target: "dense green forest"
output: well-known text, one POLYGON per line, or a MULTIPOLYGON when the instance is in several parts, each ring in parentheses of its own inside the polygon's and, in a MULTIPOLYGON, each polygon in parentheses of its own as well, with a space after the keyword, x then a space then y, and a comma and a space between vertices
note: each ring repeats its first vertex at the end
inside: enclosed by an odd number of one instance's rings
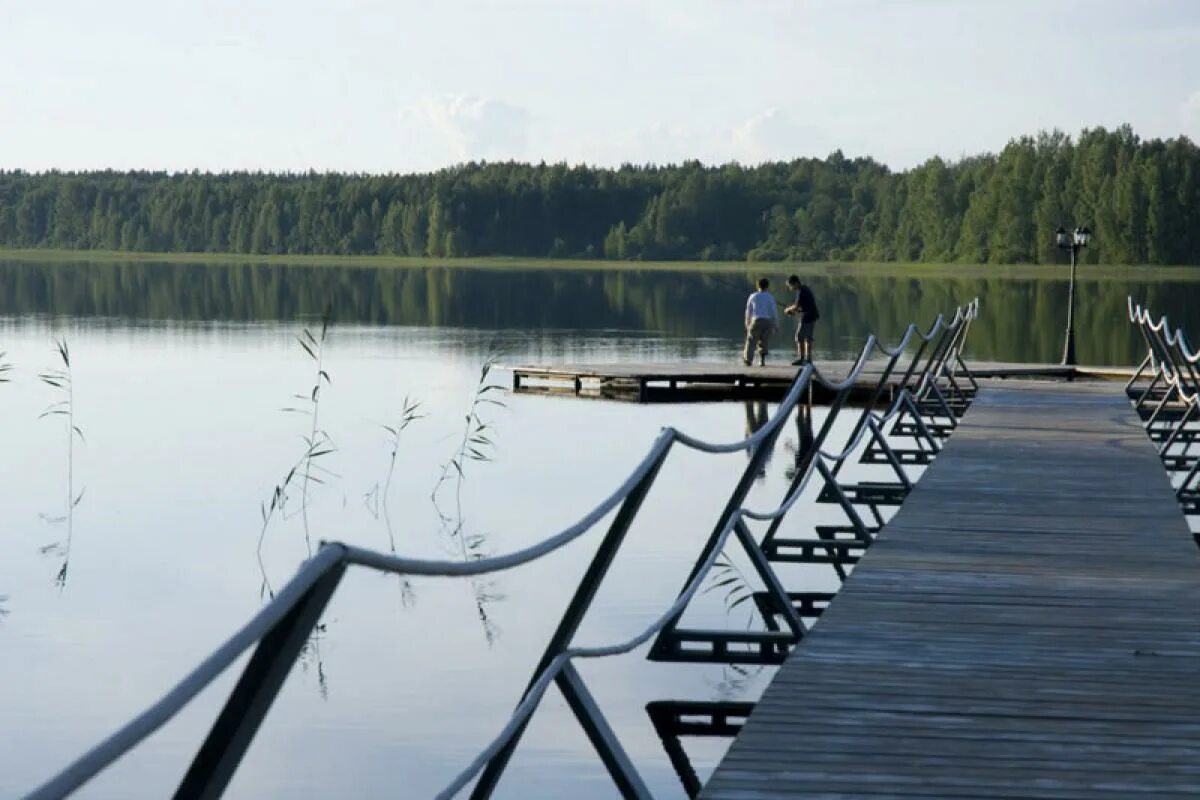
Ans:
POLYGON ((997 263, 1043 263, 1061 260, 1052 233, 1060 225, 1088 224, 1095 234, 1086 261, 1123 264, 1200 264, 1200 149, 1187 138, 1143 140, 1125 125, 1117 130, 1085 129, 1076 140, 1058 131, 1013 140, 1000 152, 948 162, 936 157, 911 170, 895 172, 869 158, 848 159, 842 154, 748 167, 737 165, 624 166, 615 170, 562 164, 470 163, 426 175, 101 172, 75 173, 0 172, 0 246, 146 251, 287 254, 393 254, 436 257, 500 255, 634 259, 901 261, 997 263))

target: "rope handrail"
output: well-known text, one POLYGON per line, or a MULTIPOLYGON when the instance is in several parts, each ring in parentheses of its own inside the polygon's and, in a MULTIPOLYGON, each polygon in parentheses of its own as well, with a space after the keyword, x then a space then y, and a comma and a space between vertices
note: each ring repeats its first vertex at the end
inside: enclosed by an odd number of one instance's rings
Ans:
POLYGON ((646 456, 618 488, 577 522, 556 534, 529 547, 508 554, 470 561, 441 561, 403 558, 338 542, 322 542, 319 549, 257 614, 157 702, 70 765, 57 777, 26 797, 31 800, 66 796, 166 723, 209 684, 213 677, 223 671, 286 615, 318 580, 339 564, 352 563, 387 572, 448 577, 470 577, 510 569, 548 555, 582 536, 627 496, 632 488, 667 451, 674 440, 674 429, 666 428, 657 438, 646 456))
POLYGON ((1157 360, 1158 372, 1166 384, 1178 392, 1182 401, 1194 405, 1200 403, 1200 386, 1188 387, 1180 369, 1174 360, 1174 356, 1178 356, 1190 367, 1200 364, 1200 352, 1192 352, 1182 328, 1171 329, 1166 315, 1161 316, 1156 323, 1150 311, 1139 304, 1134 304, 1131 297, 1128 297, 1130 320, 1155 336, 1146 335, 1153 356, 1153 341, 1158 338, 1164 351, 1157 360))
MULTIPOLYGON (((909 323, 899 343, 891 349, 882 344, 873 333, 868 336, 850 371, 841 380, 834 380, 826 377, 812 364, 805 365, 804 370, 812 370, 811 380, 828 390, 836 392, 849 388, 860 378, 867 368, 872 352, 876 350, 890 357, 899 355, 907 348, 915 335, 925 342, 932 341, 943 328, 953 328, 961 323, 970 309, 978 301, 972 301, 965 312, 963 307, 957 309, 952 323, 946 324, 944 314, 939 314, 926 333, 922 333, 915 323, 909 323)), ((692 449, 709 453, 727 453, 753 448, 772 433, 783 422, 809 384, 802 372, 775 413, 762 428, 739 442, 725 443, 709 443, 679 431, 674 431, 677 442, 692 449)))
MULTIPOLYGON (((799 483, 778 506, 770 511, 755 511, 742 506, 729 515, 713 547, 692 578, 670 607, 635 636, 622 642, 601 646, 568 648, 558 655, 538 677, 501 731, 468 766, 441 792, 435 796, 439 800, 449 800, 465 787, 506 744, 509 740, 529 719, 552 681, 573 658, 594 658, 625 654, 645 643, 685 609, 697 593, 739 522, 747 518, 759 521, 768 521, 785 515, 801 497, 815 473, 811 465, 799 483)), ((865 431, 861 431, 837 456, 826 455, 824 451, 817 451, 828 459, 841 461, 854 451, 861 442, 865 431)), ((909 392, 903 388, 890 411, 876 421, 873 414, 869 426, 873 427, 879 422, 885 422, 898 412, 909 392)), ((862 353, 868 354, 876 338, 871 336, 862 353)), ((797 385, 808 383, 804 380, 798 380, 797 385)), ((785 400, 781 407, 789 403, 785 400)))
MULTIPOLYGON (((711 443, 669 427, 662 429, 643 458, 616 488, 575 523, 528 547, 498 556, 468 561, 444 561, 408 558, 338 542, 324 542, 267 604, 151 705, 27 796, 25 800, 48 800, 66 797, 168 722, 240 656, 283 622, 323 579, 351 564, 391 573, 447 577, 469 577, 511 569, 543 557, 575 541, 626 500, 662 464, 675 442, 706 453, 727 453, 756 448, 775 434, 813 382, 839 393, 853 386, 867 368, 868 359, 877 350, 893 358, 904 351, 916 336, 927 343, 944 330, 956 330, 977 314, 978 300, 958 309, 949 324, 940 313, 926 333, 910 323, 897 346, 889 348, 869 334, 851 370, 840 381, 829 380, 810 363, 801 369, 775 414, 757 431, 735 443, 711 443)), ((717 542, 678 598, 654 622, 626 641, 595 647, 566 647, 539 675, 500 733, 437 797, 449 798, 461 790, 527 721, 550 683, 568 669, 572 658, 597 658, 629 652, 647 641, 684 610, 699 589, 725 543, 744 519, 766 520, 784 516, 797 501, 815 473, 811 462, 797 485, 774 510, 763 512, 740 506, 727 515, 717 542)), ((884 416, 867 409, 866 421, 837 456, 819 450, 821 457, 840 462, 859 446, 868 429, 879 435, 879 426, 906 407, 915 409, 910 391, 904 386, 884 416)))
POLYGON ((667 610, 633 637, 622 642, 601 646, 568 648, 558 655, 542 673, 502 730, 466 768, 435 796, 439 800, 448 800, 461 791, 508 742, 515 733, 528 722, 549 685, 574 658, 599 658, 625 654, 637 648, 663 629, 673 618, 684 610, 700 589, 737 524, 745 513, 745 509, 740 509, 728 518, 718 539, 718 546, 711 551, 694 577, 667 610))
POLYGON ((1139 327, 1149 352, 1126 386, 1126 391, 1134 401, 1134 406, 1144 420, 1143 425, 1153 441, 1158 442, 1158 454, 1171 473, 1183 474, 1182 480, 1173 483, 1176 496, 1187 514, 1194 515, 1200 510, 1198 499, 1200 492, 1200 458, 1190 453, 1200 433, 1196 425, 1200 412, 1200 371, 1197 367, 1200 354, 1192 352, 1183 327, 1172 329, 1163 315, 1156 324, 1150 310, 1134 303, 1131 296, 1127 298, 1130 321, 1139 327), (1148 366, 1152 367, 1150 383, 1143 387, 1134 387, 1148 366), (1167 409, 1174 400, 1183 408, 1167 409), (1153 410, 1146 411, 1147 404, 1153 404, 1153 410))
POLYGON ((337 546, 322 546, 312 558, 304 562, 290 581, 240 629, 231 636, 157 701, 73 762, 48 781, 26 795, 25 800, 44 800, 66 797, 169 721, 241 655, 264 636, 290 612, 301 597, 344 556, 337 546))
POLYGON ((902 389, 893 402, 889 410, 881 416, 871 412, 867 425, 860 427, 850 443, 837 454, 831 454, 822 449, 817 452, 828 461, 840 462, 844 460, 856 450, 862 439, 866 434, 868 426, 873 422, 878 425, 885 423, 900 413, 902 409, 909 408, 908 402, 911 396, 907 389, 902 389))

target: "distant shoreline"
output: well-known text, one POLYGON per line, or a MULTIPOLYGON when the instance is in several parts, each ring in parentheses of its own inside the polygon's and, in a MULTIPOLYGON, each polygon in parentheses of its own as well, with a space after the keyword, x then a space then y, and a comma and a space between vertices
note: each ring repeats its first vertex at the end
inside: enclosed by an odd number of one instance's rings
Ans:
MULTIPOLYGON (((379 269, 462 268, 494 270, 554 270, 630 272, 731 273, 778 275, 794 272, 804 275, 852 275, 866 273, 895 276, 982 277, 1025 279, 1066 279, 1065 265, 1013 264, 1009 265, 885 262, 689 261, 640 261, 567 259, 503 256, 451 258, 428 258, 387 255, 274 255, 237 253, 121 251, 54 249, 0 249, 0 265, 18 262, 45 264, 65 263, 170 265, 175 264, 264 265, 307 267, 350 267, 379 269)), ((1081 279, 1127 278, 1200 280, 1200 267, 1161 266, 1081 265, 1079 272, 1081 279)))

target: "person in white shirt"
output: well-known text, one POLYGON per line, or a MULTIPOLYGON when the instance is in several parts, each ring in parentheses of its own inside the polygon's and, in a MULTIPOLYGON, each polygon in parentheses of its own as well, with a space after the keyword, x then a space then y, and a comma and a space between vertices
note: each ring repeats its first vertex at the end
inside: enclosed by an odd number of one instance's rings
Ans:
POLYGON ((746 339, 743 354, 743 363, 747 366, 751 365, 753 354, 757 350, 761 365, 765 366, 765 362, 768 351, 768 338, 777 326, 778 311, 775 299, 768 291, 770 285, 768 278, 760 278, 757 282, 758 291, 751 294, 748 299, 745 312, 746 339))

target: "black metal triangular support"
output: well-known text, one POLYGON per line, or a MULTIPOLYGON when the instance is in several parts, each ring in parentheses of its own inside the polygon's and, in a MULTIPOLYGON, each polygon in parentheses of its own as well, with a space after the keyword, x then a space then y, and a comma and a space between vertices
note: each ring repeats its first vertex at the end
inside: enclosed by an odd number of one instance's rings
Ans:
POLYGON ((724 544, 735 538, 748 557, 754 570, 768 590, 789 608, 786 631, 766 631, 689 629, 681 626, 686 606, 671 618, 658 633, 647 656, 651 660, 670 661, 738 663, 782 663, 790 647, 804 636, 806 628, 787 602, 786 593, 758 543, 740 516, 740 510, 772 451, 783 427, 780 423, 754 448, 738 482, 732 491, 713 528, 683 584, 680 594, 698 577, 704 566, 721 546, 728 527, 733 524, 732 537, 724 538, 724 544))
POLYGON ((568 661, 554 681, 596 750, 623 798, 630 800, 653 800, 653 796, 625 751, 575 667, 568 661))
MULTIPOLYGON (((891 447, 892 452, 903 464, 916 465, 929 465, 941 450, 941 443, 930 428, 908 390, 902 390, 898 400, 899 406, 889 434, 898 437, 910 438, 914 440, 915 448, 901 448, 891 447)), ((890 456, 870 441, 864 451, 859 463, 872 464, 890 463, 890 456)))
POLYGON ((666 700, 647 703, 646 711, 656 732, 661 740, 667 757, 679 778, 688 798, 698 798, 702 784, 682 744, 682 737, 715 738, 734 738, 739 734, 746 719, 754 707, 755 703, 728 701, 685 701, 666 700))
MULTIPOLYGON (((749 559, 753 572, 765 586, 764 594, 772 598, 782 613, 785 629, 765 629, 760 631, 741 629, 701 629, 682 626, 682 614, 669 622, 658 634, 648 655, 651 661, 764 664, 782 663, 793 645, 799 642, 808 630, 789 600, 788 595, 755 538, 743 520, 739 519, 734 524, 733 536, 749 559)), ((701 562, 709 557, 706 553, 701 556, 701 562)))
MULTIPOLYGON (((560 621, 532 675, 522 696, 522 700, 556 657, 570 645, 645 499, 656 479, 670 449, 664 447, 621 504, 560 621)), ((522 737, 526 725, 522 723, 481 772, 470 795, 472 800, 485 800, 490 797, 522 737)), ((560 690, 566 684, 559 679, 560 690)))

